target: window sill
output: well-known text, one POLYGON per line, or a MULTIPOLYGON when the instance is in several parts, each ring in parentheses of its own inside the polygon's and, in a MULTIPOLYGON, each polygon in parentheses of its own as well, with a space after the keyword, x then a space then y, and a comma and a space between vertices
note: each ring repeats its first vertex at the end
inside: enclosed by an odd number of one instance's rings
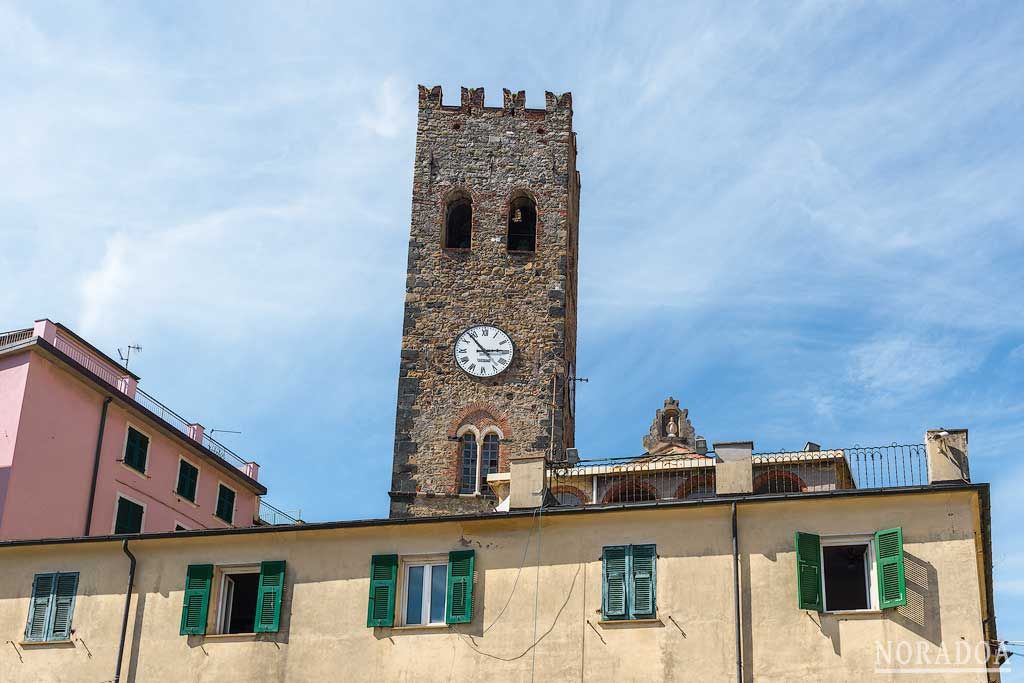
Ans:
POLYGON ((658 617, 647 619, 628 619, 612 620, 604 619, 598 620, 598 624, 603 628, 613 628, 621 626, 647 626, 664 625, 663 621, 658 617))
POLYGON ((74 646, 74 642, 73 639, 63 639, 59 640, 31 641, 25 640, 19 641, 18 645, 22 647, 43 647, 48 646, 61 647, 74 646))
POLYGON ((445 623, 440 624, 410 625, 395 626, 391 627, 391 630, 400 631, 441 631, 448 630, 450 625, 445 623))
POLYGON ((229 527, 234 528, 233 521, 224 519, 215 513, 211 516, 218 520, 228 525, 229 527))
POLYGON ((200 505, 194 501, 190 500, 179 493, 175 491, 172 491, 172 495, 176 497, 177 501, 188 504, 197 509, 199 509, 200 505))
POLYGON ((869 609, 832 610, 822 612, 823 615, 848 616, 856 616, 860 615, 865 616, 878 615, 882 615, 884 611, 874 608, 869 609))
POLYGON ((135 468, 131 466, 126 464, 123 460, 118 461, 123 468, 144 479, 151 479, 152 477, 144 472, 141 472, 135 468))

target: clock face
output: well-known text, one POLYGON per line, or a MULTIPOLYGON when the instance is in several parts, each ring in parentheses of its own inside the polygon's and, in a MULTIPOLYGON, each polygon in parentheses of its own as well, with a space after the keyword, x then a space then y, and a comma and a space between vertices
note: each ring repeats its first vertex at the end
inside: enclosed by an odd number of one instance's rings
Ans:
POLYGON ((477 325, 467 329, 456 338, 454 346, 454 356, 456 364, 464 371, 474 377, 490 377, 500 374, 511 365, 515 351, 513 342, 507 333, 492 325, 477 325))

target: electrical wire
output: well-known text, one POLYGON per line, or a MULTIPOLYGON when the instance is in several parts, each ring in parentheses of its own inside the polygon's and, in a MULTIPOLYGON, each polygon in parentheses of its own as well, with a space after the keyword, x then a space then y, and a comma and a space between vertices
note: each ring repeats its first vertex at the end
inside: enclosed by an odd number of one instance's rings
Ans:
MULTIPOLYGON (((520 576, 525 565, 526 558, 529 550, 533 533, 533 525, 531 521, 531 525, 527 540, 513 586, 505 603, 499 612, 492 621, 490 625, 486 626, 481 633, 482 636, 487 633, 498 621, 502 616, 509 605, 516 590, 520 576)), ((533 517, 536 517, 539 509, 533 512, 533 517)))
POLYGON ((493 659, 506 662, 516 661, 535 649, 538 644, 544 640, 554 629, 560 616, 571 599, 576 582, 583 567, 582 562, 577 568, 564 601, 559 608, 549 628, 537 638, 530 645, 517 655, 510 657, 504 657, 485 652, 479 649, 468 635, 464 634, 459 634, 461 640, 471 649, 478 654, 493 659))

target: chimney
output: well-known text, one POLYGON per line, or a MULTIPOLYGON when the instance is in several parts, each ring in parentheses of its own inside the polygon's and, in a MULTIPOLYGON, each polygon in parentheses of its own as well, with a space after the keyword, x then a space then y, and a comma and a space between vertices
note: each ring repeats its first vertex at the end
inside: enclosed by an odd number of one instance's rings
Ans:
POLYGON ((970 482, 968 454, 968 429, 935 429, 926 431, 925 442, 929 480, 929 484, 948 482, 970 482))
POLYGON ((753 441, 743 441, 741 442, 730 442, 714 443, 713 448, 717 458, 715 470, 716 494, 721 495, 746 494, 752 493, 753 486, 752 471, 752 463, 753 441))

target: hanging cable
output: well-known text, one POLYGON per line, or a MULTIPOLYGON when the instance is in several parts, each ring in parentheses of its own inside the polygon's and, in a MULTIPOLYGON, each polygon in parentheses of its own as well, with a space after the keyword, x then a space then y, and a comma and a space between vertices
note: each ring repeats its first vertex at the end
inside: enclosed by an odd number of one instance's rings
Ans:
MULTIPOLYGON (((520 576, 525 565, 526 558, 528 553, 533 533, 533 523, 531 522, 530 529, 521 560, 513 585, 506 602, 490 624, 483 629, 481 636, 487 633, 498 621, 502 616, 510 603, 517 587, 520 576)), ((534 518, 537 514, 537 509, 533 513, 534 518)))

